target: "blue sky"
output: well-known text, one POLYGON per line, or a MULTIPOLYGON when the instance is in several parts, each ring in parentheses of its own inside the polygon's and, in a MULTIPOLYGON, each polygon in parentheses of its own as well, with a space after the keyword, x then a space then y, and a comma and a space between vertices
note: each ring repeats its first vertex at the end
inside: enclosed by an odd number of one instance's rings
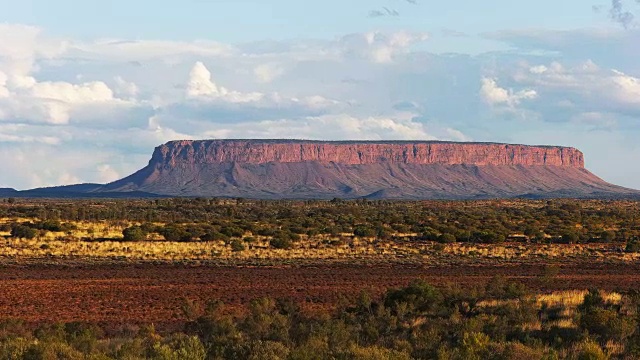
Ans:
POLYGON ((154 1, 0 0, 0 156, 8 167, 0 175, 0 187, 26 188, 82 182, 109 182, 145 166, 153 147, 168 140, 229 137, 337 139, 422 139, 490 141, 575 146, 585 153, 588 168, 608 181, 640 189, 640 167, 628 165, 640 163, 640 45, 640 29, 634 15, 640 14, 640 2, 634 0, 587 2, 577 0, 505 1, 457 1, 397 0, 300 2, 285 0, 241 1, 154 1))
POLYGON ((275 0, 250 1, 244 0, 213 1, 193 0, 174 1, 162 0, 154 1, 140 0, 136 1, 118 0, 101 1, 55 0, 23 0, 19 1, 1 0, 2 19, 7 22, 37 25, 56 35, 86 38, 107 37, 119 37, 131 39, 162 39, 185 40, 212 38, 225 42, 243 42, 268 39, 281 40, 293 38, 329 38, 349 33, 373 30, 393 30, 408 29, 431 32, 448 29, 464 32, 473 35, 484 32, 513 28, 537 28, 570 29, 606 24, 606 17, 594 12, 591 5, 579 0, 555 0, 523 1, 491 0, 487 1, 465 0, 451 2, 418 0, 415 5, 403 0, 343 1, 339 0, 309 1, 275 0), (399 16, 376 18, 367 17, 371 10, 382 10, 386 8, 398 11, 399 16))

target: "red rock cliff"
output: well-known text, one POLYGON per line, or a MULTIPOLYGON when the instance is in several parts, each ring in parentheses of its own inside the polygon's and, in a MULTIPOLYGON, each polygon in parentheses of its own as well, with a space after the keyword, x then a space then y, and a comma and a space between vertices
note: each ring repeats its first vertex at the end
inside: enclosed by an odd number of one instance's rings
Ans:
POLYGON ((298 140, 204 140, 202 141, 173 141, 156 148, 150 164, 172 166, 181 163, 193 164, 202 163, 224 163, 233 162, 257 164, 273 162, 291 163, 302 162, 332 162, 351 165, 369 164, 385 162, 419 164, 459 164, 482 165, 545 165, 584 168, 584 160, 582 152, 574 148, 554 146, 534 146, 486 143, 465 143, 426 141, 312 141, 298 140))

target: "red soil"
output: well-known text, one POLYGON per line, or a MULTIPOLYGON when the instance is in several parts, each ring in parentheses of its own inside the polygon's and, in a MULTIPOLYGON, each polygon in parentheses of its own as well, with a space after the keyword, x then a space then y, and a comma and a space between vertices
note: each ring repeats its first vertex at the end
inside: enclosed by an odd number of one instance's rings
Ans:
POLYGON ((185 298, 201 304, 210 299, 220 299, 237 311, 252 299, 259 297, 291 297, 300 302, 307 311, 331 310, 344 298, 353 299, 362 289, 374 294, 380 294, 388 288, 405 286, 414 279, 421 278, 434 285, 458 284, 464 286, 482 285, 495 275, 503 275, 513 280, 521 281, 531 288, 545 291, 556 290, 596 288, 611 290, 640 289, 640 264, 618 265, 590 264, 575 264, 561 267, 560 274, 551 282, 541 281, 544 265, 534 265, 499 267, 485 266, 464 266, 431 268, 412 266, 369 266, 323 265, 291 268, 205 267, 182 267, 165 265, 66 267, 5 267, 0 270, 0 313, 3 319, 20 319, 30 323, 84 321, 101 323, 113 327, 134 323, 154 323, 162 328, 179 326, 184 320, 180 310, 185 298))

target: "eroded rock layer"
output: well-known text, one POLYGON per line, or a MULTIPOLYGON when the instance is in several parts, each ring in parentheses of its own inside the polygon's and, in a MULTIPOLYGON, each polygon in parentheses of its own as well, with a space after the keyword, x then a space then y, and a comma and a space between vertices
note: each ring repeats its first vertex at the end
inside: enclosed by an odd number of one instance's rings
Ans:
POLYGON ((333 142, 284 140, 210 140, 208 141, 173 141, 156 148, 151 161, 172 166, 179 163, 208 164, 233 162, 255 164, 261 164, 273 162, 290 163, 315 161, 325 163, 333 162, 348 165, 359 165, 385 163, 424 164, 438 164, 451 165, 456 164, 479 165, 545 165, 584 168, 584 158, 582 152, 574 148, 554 146, 534 146, 486 143, 420 142, 385 142, 357 141, 333 142))

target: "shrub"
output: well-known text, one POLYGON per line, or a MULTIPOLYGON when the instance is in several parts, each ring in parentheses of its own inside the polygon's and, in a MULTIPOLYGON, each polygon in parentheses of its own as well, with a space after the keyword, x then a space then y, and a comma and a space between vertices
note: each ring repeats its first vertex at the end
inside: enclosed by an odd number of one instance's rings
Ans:
POLYGON ((244 230, 237 227, 224 226, 219 232, 229 237, 234 237, 241 238, 244 234, 244 230))
POLYGON ((625 248, 625 252, 630 253, 635 253, 640 252, 640 241, 635 239, 628 241, 625 248))
POLYGON ((438 238, 438 242, 441 243, 452 243, 456 242, 456 238, 454 235, 447 233, 443 234, 441 234, 438 238))
POLYGON ((361 237, 372 237, 376 236, 376 231, 373 229, 368 227, 362 226, 358 226, 353 230, 354 236, 361 237))
POLYGON ((561 242, 565 244, 572 244, 577 243, 580 239, 580 237, 574 232, 567 232, 563 234, 561 238, 561 242))
POLYGON ((53 220, 46 220, 48 221, 44 221, 37 224, 38 229, 40 229, 53 232, 58 232, 63 231, 65 230, 60 222, 61 221, 53 220))
POLYGON ((592 341, 586 341, 578 346, 576 360, 605 360, 609 358, 598 344, 592 341))
POLYGON ((385 306, 389 308, 396 308, 401 304, 406 304, 420 311, 426 311, 437 307, 442 300, 442 295, 439 290, 432 286, 421 280, 415 280, 408 287, 398 290, 390 290, 386 295, 384 299, 385 306))
POLYGON ((246 248, 243 242, 239 240, 235 240, 231 241, 231 247, 232 251, 236 252, 240 252, 245 250, 246 248))
POLYGON ((22 225, 14 225, 11 229, 11 236, 15 238, 33 239, 37 235, 37 231, 34 229, 28 226, 22 225))
POLYGON ((122 231, 123 235, 123 240, 126 241, 142 241, 146 239, 146 234, 140 226, 133 226, 126 228, 122 231))
POLYGON ((168 241, 175 242, 179 241, 183 241, 188 234, 183 228, 171 225, 166 225, 160 232, 163 237, 168 241))
POLYGON ((276 249, 291 249, 293 246, 293 242, 289 239, 281 237, 277 237, 270 240, 270 246, 276 249))

